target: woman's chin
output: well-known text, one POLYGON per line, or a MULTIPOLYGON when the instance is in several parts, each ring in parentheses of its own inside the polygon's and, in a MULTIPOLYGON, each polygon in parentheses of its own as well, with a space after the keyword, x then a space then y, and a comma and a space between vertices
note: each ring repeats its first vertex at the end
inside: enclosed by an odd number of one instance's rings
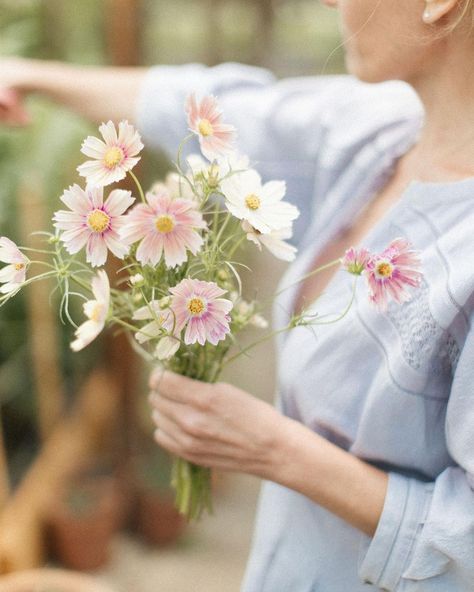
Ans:
POLYGON ((346 68, 349 74, 364 82, 373 83, 383 82, 395 78, 391 75, 386 70, 376 67, 373 63, 369 65, 368 61, 354 56, 347 52, 345 59, 346 68))

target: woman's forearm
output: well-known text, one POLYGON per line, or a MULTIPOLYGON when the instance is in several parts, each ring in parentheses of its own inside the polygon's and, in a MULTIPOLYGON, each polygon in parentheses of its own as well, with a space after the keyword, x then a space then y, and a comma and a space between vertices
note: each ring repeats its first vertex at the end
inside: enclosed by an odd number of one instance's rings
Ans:
POLYGON ((24 94, 39 93, 59 103, 92 121, 99 122, 110 119, 114 120, 127 119, 133 122, 135 115, 135 107, 141 82, 146 72, 146 68, 125 68, 80 66, 57 62, 22 59, 8 59, 0 61, 0 86, 13 88, 24 94))
POLYGON ((387 489, 388 476, 385 472, 378 469, 336 446, 299 423, 291 420, 286 425, 286 429, 279 434, 275 452, 275 459, 271 479, 304 495, 370 536, 374 534, 382 512, 387 489))

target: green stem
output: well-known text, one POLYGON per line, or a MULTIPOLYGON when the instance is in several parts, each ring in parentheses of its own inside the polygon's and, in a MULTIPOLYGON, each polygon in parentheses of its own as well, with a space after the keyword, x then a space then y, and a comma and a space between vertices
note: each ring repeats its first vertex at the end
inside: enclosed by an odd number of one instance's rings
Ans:
POLYGON ((183 177, 185 176, 182 171, 181 162, 181 158, 183 149, 186 144, 195 134, 191 133, 182 140, 178 148, 177 157, 177 167, 178 171, 183 177))
POLYGON ((229 260, 233 255, 239 248, 241 245, 246 239, 246 235, 245 235, 239 239, 234 245, 234 246, 231 250, 228 255, 229 260))
MULTIPOLYGON (((260 339, 250 344, 232 356, 221 363, 219 371, 221 370, 230 363, 242 355, 243 355, 258 345, 280 334, 288 331, 297 326, 320 325, 331 324, 339 321, 347 315, 354 301, 356 289, 357 278, 354 279, 350 302, 349 303, 342 313, 337 317, 329 321, 322 321, 316 320, 308 323, 291 321, 286 326, 281 329, 273 331, 260 339)), ((297 317, 304 319, 304 313, 303 313, 297 317)))
POLYGON ((55 255, 57 251, 53 251, 41 249, 30 247, 18 246, 19 250, 24 251, 33 252, 42 254, 55 255))
POLYGON ((214 244, 219 245, 220 240, 225 229, 232 216, 230 212, 228 212, 223 222, 215 239, 214 244))
POLYGON ((130 176, 131 176, 135 183, 139 192, 140 197, 142 202, 145 203, 146 203, 146 201, 144 193, 141 185, 138 179, 134 173, 130 170, 128 170, 130 176))
POLYGON ((302 282, 316 274, 321 272, 334 266, 341 263, 341 259, 339 258, 319 267, 304 275, 294 282, 286 286, 276 293, 273 297, 274 298, 278 296, 285 291, 290 288, 302 282))
POLYGON ((355 298, 357 282, 357 276, 354 280, 353 285, 351 296, 349 303, 344 311, 340 315, 335 318, 331 320, 325 321, 319 321, 319 320, 309 324, 316 325, 323 325, 332 324, 341 320, 347 315, 349 311, 353 304, 355 298))
POLYGON ((111 321, 131 331, 136 332, 140 329, 139 328, 128 323, 117 317, 111 315, 110 320, 111 321))
POLYGON ((76 276, 71 274, 70 276, 67 276, 78 285, 80 286, 89 292, 92 292, 92 288, 91 285, 87 284, 88 283, 82 281, 81 279, 76 276))
POLYGON ((226 366, 239 357, 245 354, 252 349, 258 345, 272 338, 293 328, 294 328, 294 323, 290 323, 281 329, 273 331, 260 339, 250 344, 229 358, 225 360, 221 363, 219 371, 220 371, 226 366))

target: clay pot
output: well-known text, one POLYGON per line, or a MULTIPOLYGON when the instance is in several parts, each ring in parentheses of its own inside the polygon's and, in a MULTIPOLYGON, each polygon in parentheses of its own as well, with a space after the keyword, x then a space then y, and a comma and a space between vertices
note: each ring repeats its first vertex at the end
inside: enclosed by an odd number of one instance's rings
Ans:
POLYGON ((175 494, 170 485, 172 460, 167 453, 154 447, 133 459, 132 467, 133 487, 136 503, 135 507, 134 528, 142 537, 145 541, 152 545, 169 545, 175 542, 182 534, 186 526, 186 520, 176 509, 174 503, 175 494))
POLYGON ((110 542, 122 524, 123 503, 115 479, 103 477, 80 482, 70 486, 63 494, 49 513, 49 529, 50 547, 54 557, 67 567, 77 570, 86 571, 98 569, 108 562, 110 542))
POLYGON ((0 587, 1 592, 49 592, 54 590, 54 592, 114 592, 111 588, 99 583, 91 577, 76 573, 62 570, 48 569, 38 569, 19 572, 2 577, 0 587))
POLYGON ((148 489, 144 488, 138 491, 138 503, 137 530, 144 540, 150 544, 159 546, 172 544, 182 535, 186 527, 186 520, 177 510, 174 505, 174 496, 168 493, 158 489, 148 489))

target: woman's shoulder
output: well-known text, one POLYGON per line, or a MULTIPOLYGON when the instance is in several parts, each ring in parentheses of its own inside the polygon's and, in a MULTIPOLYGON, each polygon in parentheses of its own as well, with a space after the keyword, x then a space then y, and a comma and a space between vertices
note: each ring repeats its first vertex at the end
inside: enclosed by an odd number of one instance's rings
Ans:
POLYGON ((324 147, 329 153, 346 151, 355 154, 368 143, 375 143, 375 147, 381 151, 405 137, 416 135, 423 122, 424 112, 421 102, 413 89, 407 84, 401 81, 389 81, 375 84, 362 82, 347 75, 347 89, 323 114, 321 122, 326 131, 324 147))
POLYGON ((423 108, 414 90, 407 84, 401 81, 390 81, 379 83, 369 83, 363 82, 350 75, 336 75, 332 76, 308 76, 284 79, 276 82, 273 86, 273 97, 268 97, 273 115, 268 119, 276 135, 287 136, 289 128, 297 132, 299 142, 303 141, 310 152, 318 154, 325 145, 330 144, 332 148, 344 148, 363 143, 373 138, 380 132, 388 128, 404 127, 413 129, 419 127, 423 118, 423 108))

